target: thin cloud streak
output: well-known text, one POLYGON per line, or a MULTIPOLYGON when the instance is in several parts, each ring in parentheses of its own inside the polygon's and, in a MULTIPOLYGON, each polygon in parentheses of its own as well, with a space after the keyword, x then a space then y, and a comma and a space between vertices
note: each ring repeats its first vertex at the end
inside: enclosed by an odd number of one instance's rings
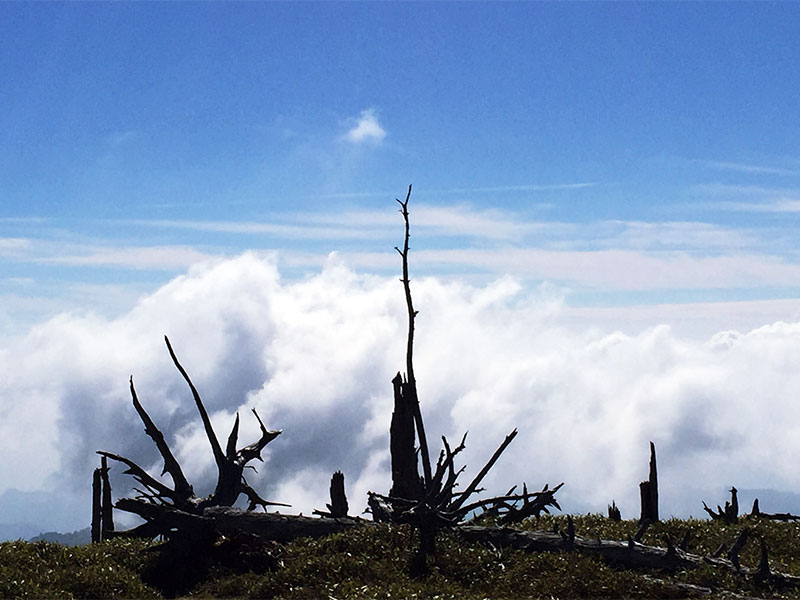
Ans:
POLYGON ((792 176, 796 176, 800 175, 800 170, 777 167, 766 166, 720 161, 702 161, 702 164, 713 168, 725 170, 731 170, 751 174, 779 175, 792 176))
MULTIPOLYGON (((451 188, 436 188, 428 189, 414 186, 415 194, 447 194, 496 193, 528 191, 535 192, 544 191, 577 190, 599 186, 600 182, 575 182, 573 183, 539 184, 504 185, 498 186, 451 188)), ((396 197, 396 191, 388 191, 384 192, 344 192, 314 195, 318 198, 360 198, 383 197, 396 197)))
POLYGON ((121 248, 109 247, 103 248, 97 247, 89 248, 85 252, 66 255, 54 255, 38 258, 31 261, 44 264, 69 266, 112 267, 148 270, 160 270, 171 271, 177 269, 184 269, 201 262, 208 262, 213 256, 187 246, 152 246, 150 247, 133 247, 121 248))
MULTIPOLYGON (((631 250, 565 251, 533 249, 502 248, 497 249, 421 250, 415 252, 415 263, 426 268, 457 267, 461 271, 482 272, 498 274, 506 273, 525 278, 550 281, 582 289, 630 291, 687 289, 702 290, 725 288, 757 288, 765 286, 794 286, 800 279, 800 265, 788 262, 782 258, 755 254, 744 254, 698 257, 686 252, 670 252, 648 253, 631 250)), ((383 253, 343 253, 346 262, 360 268, 372 268, 389 265, 383 253)))

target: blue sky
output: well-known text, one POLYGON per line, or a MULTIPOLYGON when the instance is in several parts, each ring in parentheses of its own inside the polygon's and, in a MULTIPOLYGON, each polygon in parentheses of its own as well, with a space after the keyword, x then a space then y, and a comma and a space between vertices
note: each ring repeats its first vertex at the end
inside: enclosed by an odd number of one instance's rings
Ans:
POLYGON ((417 266, 424 273, 514 273, 529 280, 564 284, 574 305, 766 299, 797 296, 798 258, 794 230, 800 195, 797 31, 800 8, 791 3, 615 3, 447 4, 443 3, 181 4, 12 3, 2 7, 0 72, 5 83, 0 102, 0 282, 6 310, 18 312, 11 328, 66 307, 85 306, 80 290, 90 284, 97 311, 148 290, 206 255, 232 255, 246 249, 280 250, 287 277, 316 268, 331 250, 350 254, 354 267, 377 268, 359 255, 389 251, 396 240, 392 201, 414 183, 414 205, 441 209, 435 227, 422 218, 416 249, 479 250, 483 258, 421 256, 417 266), (644 269, 640 280, 628 284, 611 274, 601 280, 567 268, 562 276, 536 265, 551 256, 498 261, 509 250, 552 250, 560 260, 616 270, 614 250, 626 253, 618 270, 644 269), (677 254, 697 276, 658 278, 663 263, 677 254), (753 263, 743 273, 706 259, 742 256, 753 263), (27 297, 27 314, 14 307, 27 297), (456 213, 472 224, 459 227, 456 213))
MULTIPOLYGON (((795 448, 792 428, 774 434, 774 422, 742 432, 719 415, 747 413, 770 388, 772 401, 747 423, 778 413, 786 398, 800 393, 789 359, 800 345, 800 153, 797 140, 800 129, 800 5, 793 3, 0 3, 0 379, 5 382, 4 450, 27 476, 6 485, 28 493, 52 488, 60 464, 91 471, 95 449, 110 443, 87 430, 86 453, 79 456, 63 422, 75 407, 110 423, 128 409, 125 385, 130 372, 170 377, 158 342, 166 331, 182 332, 200 383, 211 386, 240 360, 225 341, 229 335, 256 361, 238 366, 229 405, 220 406, 219 420, 247 402, 304 395, 302 367, 322 373, 364 372, 361 384, 340 388, 367 397, 388 378, 376 371, 390 345, 395 288, 402 226, 395 202, 412 183, 412 276, 420 282, 419 309, 433 317, 420 325, 420 355, 454 371, 451 379, 429 372, 433 423, 454 435, 472 426, 469 383, 523 420, 542 413, 604 447, 591 455, 628 457, 651 439, 716 475, 712 483, 723 491, 732 483, 718 461, 734 464, 726 439, 751 440, 738 446, 751 471, 736 487, 798 488, 769 456, 753 460, 762 433, 795 448), (354 318, 348 339, 367 336, 342 359, 307 328, 341 326, 354 318), (36 437, 11 441, 43 414, 52 415, 36 437), (455 334, 474 328, 479 349, 455 334), (528 395, 540 413, 510 402, 528 395), (608 411, 608 424, 597 434, 597 412, 608 411), (463 381, 462 392, 448 391, 454 380, 463 381), (514 376, 498 390, 505 369, 514 376), (426 343, 425 326, 439 333, 426 343)), ((554 441, 552 479, 571 473, 574 507, 594 511, 598 494, 582 485, 603 469, 554 441)), ((358 430, 376 464, 349 463, 363 489, 380 485, 381 414, 358 430)), ((635 504, 638 462, 628 458, 605 484, 610 497, 630 478, 630 502, 635 504)), ((302 498, 320 477, 285 479, 273 491, 302 498)), ((311 417, 286 399, 275 419, 306 427, 311 417)), ((188 461, 193 437, 171 420, 188 461)), ((333 389, 308 405, 346 402, 333 389)), ((320 452, 289 445, 283 460, 320 452)), ((537 436, 554 434, 532 420, 537 436)))

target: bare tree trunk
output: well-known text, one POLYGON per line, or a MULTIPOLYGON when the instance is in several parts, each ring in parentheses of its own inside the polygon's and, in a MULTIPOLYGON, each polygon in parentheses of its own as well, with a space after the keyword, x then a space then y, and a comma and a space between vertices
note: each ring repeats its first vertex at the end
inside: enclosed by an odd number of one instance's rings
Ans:
POLYGON ((650 454, 649 475, 648 480, 640 483, 640 490, 641 512, 640 522, 648 521, 653 523, 659 521, 658 496, 658 488, 656 454, 654 443, 650 441, 650 454))
POLYGON ((332 517, 338 518, 347 516, 349 508, 348 502, 346 497, 344 481, 344 475, 341 471, 337 471, 331 476, 330 489, 330 496, 331 502, 327 506, 332 517))
POLYGON ((102 539, 109 539, 114 531, 113 511, 112 492, 108 474, 109 472, 107 457, 103 456, 101 459, 101 467, 102 495, 101 512, 102 520, 101 533, 102 539))
POLYGON ((91 539, 92 543, 100 542, 102 538, 101 528, 102 528, 101 493, 101 470, 98 468, 93 471, 92 494, 92 510, 91 533, 91 539))

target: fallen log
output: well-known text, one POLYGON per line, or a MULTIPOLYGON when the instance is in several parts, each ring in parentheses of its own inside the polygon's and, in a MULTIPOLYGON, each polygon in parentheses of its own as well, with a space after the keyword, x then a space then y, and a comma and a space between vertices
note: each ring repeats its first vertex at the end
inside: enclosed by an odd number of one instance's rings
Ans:
POLYGON ((495 547, 518 549, 528 552, 578 552, 582 554, 596 556, 616 567, 630 569, 659 570, 669 572, 694 569, 707 565, 739 575, 760 585, 766 584, 775 588, 790 589, 800 588, 800 576, 773 571, 769 567, 766 544, 760 539, 761 559, 757 568, 749 568, 739 564, 738 555, 748 537, 748 530, 744 529, 724 556, 702 556, 690 553, 666 540, 667 548, 641 544, 631 539, 626 542, 585 538, 575 535, 573 530, 569 534, 541 531, 523 531, 507 528, 465 525, 454 529, 464 541, 490 544, 495 547))
MULTIPOLYGON (((355 527, 375 525, 370 521, 354 517, 332 518, 316 518, 299 515, 285 515, 251 511, 230 507, 213 506, 203 509, 199 514, 164 505, 156 505, 144 500, 132 498, 124 498, 117 501, 116 508, 138 515, 170 537, 171 534, 180 537, 201 537, 217 535, 229 536, 237 531, 257 536, 266 540, 284 543, 303 537, 316 538, 342 532, 355 527)), ((132 535, 134 530, 116 535, 132 535)))

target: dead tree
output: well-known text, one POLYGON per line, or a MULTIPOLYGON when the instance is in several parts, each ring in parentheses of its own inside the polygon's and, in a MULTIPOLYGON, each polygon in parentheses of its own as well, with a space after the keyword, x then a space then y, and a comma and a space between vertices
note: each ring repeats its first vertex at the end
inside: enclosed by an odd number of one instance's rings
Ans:
POLYGON ((647 480, 640 483, 640 491, 641 511, 640 522, 647 522, 654 523, 659 520, 658 499, 658 486, 656 456, 654 443, 650 441, 650 452, 649 475, 647 480))
POLYGON ((174 364, 189 386, 213 453, 218 473, 215 489, 210 495, 198 498, 161 432, 140 403, 131 376, 130 389, 133 404, 143 423, 147 434, 154 442, 164 462, 163 474, 169 474, 174 484, 171 488, 128 458, 107 451, 97 451, 102 456, 120 462, 127 466, 126 474, 131 474, 141 487, 135 489, 139 496, 127 502, 118 501, 117 508, 134 513, 145 519, 145 523, 127 534, 154 536, 159 534, 169 536, 174 531, 159 524, 158 511, 170 508, 199 515, 208 507, 231 507, 241 495, 245 495, 249 501, 248 511, 260 506, 266 509, 269 505, 289 506, 285 504, 266 501, 247 483, 243 473, 249 462, 255 459, 262 460, 261 453, 266 445, 282 432, 268 430, 254 408, 252 411, 260 426, 261 436, 258 441, 237 450, 239 423, 238 412, 224 451, 220 444, 198 391, 178 359, 166 335, 167 348, 174 364))
POLYGON ((325 517, 340 518, 346 517, 349 509, 348 502, 346 496, 344 482, 344 474, 340 471, 336 471, 331 478, 329 491, 331 503, 326 504, 328 511, 313 510, 314 514, 325 517))
POLYGON ((797 515, 789 513, 765 513, 760 510, 758 498, 755 497, 751 512, 744 516, 748 519, 754 518, 758 518, 770 520, 787 521, 796 521, 800 520, 800 515, 797 515))
POLYGON ((516 428, 510 433, 464 491, 456 491, 459 476, 465 468, 456 469, 454 459, 464 448, 466 433, 457 447, 451 449, 447 439, 442 437, 443 448, 440 452, 435 468, 432 468, 427 439, 418 396, 413 360, 415 322, 418 312, 414 307, 411 293, 408 262, 409 254, 410 228, 408 206, 412 189, 410 185, 404 202, 398 199, 405 225, 404 248, 394 247, 402 259, 402 278, 408 318, 406 349, 406 373, 404 378, 399 371, 392 381, 394 406, 390 428, 390 447, 392 474, 392 488, 387 496, 370 492, 369 503, 374 519, 413 524, 419 532, 420 542, 413 570, 423 574, 426 570, 426 556, 435 551, 435 539, 438 529, 455 525, 474 513, 486 513, 496 516, 501 523, 512 523, 547 512, 549 507, 560 508, 554 496, 563 483, 550 490, 546 484, 540 492, 529 492, 524 484, 522 493, 514 493, 516 486, 503 496, 468 502, 473 495, 484 490, 478 486, 517 434, 516 428), (422 462, 422 475, 418 470, 422 462))
MULTIPOLYGON (((731 496, 731 500, 726 502, 724 508, 723 508, 718 505, 715 513, 704 501, 703 503, 704 511, 708 513, 713 520, 720 520, 726 523, 732 524, 738 522, 738 515, 739 511, 737 491, 738 491, 735 487, 731 487, 730 492, 731 496)), ((757 500, 754 504, 754 510, 758 510, 757 500)))
POLYGON ((92 510, 91 539, 93 543, 99 542, 113 536, 114 530, 112 492, 108 475, 109 469, 107 459, 104 455, 101 460, 101 467, 94 470, 92 492, 92 510))

